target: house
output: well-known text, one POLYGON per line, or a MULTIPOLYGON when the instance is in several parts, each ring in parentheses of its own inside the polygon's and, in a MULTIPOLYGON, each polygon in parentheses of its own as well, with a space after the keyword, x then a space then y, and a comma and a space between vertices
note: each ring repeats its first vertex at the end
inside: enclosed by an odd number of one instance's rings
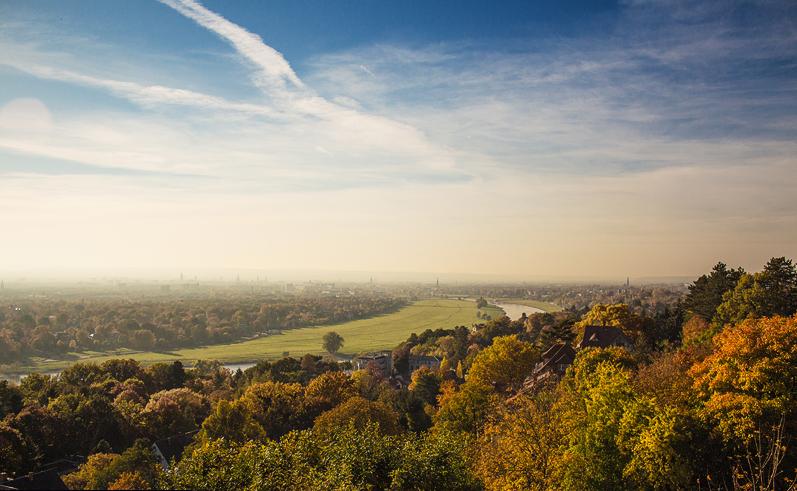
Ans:
POLYGON ((411 373, 415 371, 424 366, 425 366, 432 370, 438 370, 441 364, 441 360, 437 356, 416 355, 409 355, 409 372, 411 373))
POLYGON ((584 330, 584 335, 581 341, 578 345, 580 349, 593 347, 600 348, 606 348, 614 346, 629 348, 633 347, 633 344, 629 338, 625 336, 621 329, 615 326, 586 326, 584 330))
POLYGON ((570 344, 564 343, 557 343, 552 346, 541 355, 542 360, 536 365, 532 374, 532 379, 537 383, 552 377, 562 377, 565 373, 568 367, 572 364, 575 359, 576 353, 570 344))
POLYGON ((156 458, 164 470, 168 470, 172 459, 179 459, 182 455, 184 448, 192 443, 197 430, 190 432, 176 435, 155 441, 152 445, 151 449, 156 458))
POLYGON ((0 483, 0 490, 66 490, 68 489, 57 472, 54 470, 47 470, 41 472, 31 473, 12 480, 0 483))
POLYGON ((76 471, 85 460, 83 456, 71 455, 69 456, 40 466, 36 472, 31 473, 20 476, 14 479, 0 482, 0 490, 34 490, 43 489, 64 490, 68 489, 62 480, 60 476, 76 471))
POLYGON ((352 361, 354 367, 359 370, 365 369, 373 364, 381 370, 383 375, 388 376, 392 373, 392 352, 388 351, 381 351, 383 352, 368 353, 357 356, 352 361))
MULTIPOLYGON (((523 384, 523 388, 514 396, 510 398, 508 402, 515 400, 519 395, 535 391, 546 383, 562 377, 570 365, 575 361, 576 351, 569 343, 557 343, 552 346, 541 355, 542 360, 536 365, 531 375, 526 378, 523 384)), ((586 326, 583 338, 575 349, 594 348, 606 348, 616 346, 628 348, 632 348, 633 344, 620 328, 615 326, 586 326)))

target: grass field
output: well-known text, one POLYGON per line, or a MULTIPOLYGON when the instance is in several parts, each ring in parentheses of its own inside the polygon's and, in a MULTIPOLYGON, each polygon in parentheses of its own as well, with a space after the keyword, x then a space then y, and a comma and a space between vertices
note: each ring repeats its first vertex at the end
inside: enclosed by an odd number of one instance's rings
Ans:
POLYGON ((501 298, 500 301, 501 302, 523 305, 534 307, 549 313, 556 312, 563 310, 560 306, 552 303, 534 300, 525 299, 509 298, 501 298))
MULTIPOLYGON (((469 326, 477 322, 475 302, 459 300, 421 300, 392 313, 366 319, 331 325, 286 330, 281 334, 241 342, 213 345, 197 348, 178 349, 167 352, 139 352, 123 349, 110 352, 95 352, 73 353, 76 359, 62 360, 35 359, 21 370, 25 372, 52 372, 60 370, 78 361, 100 362, 113 358, 132 358, 146 364, 179 360, 188 365, 199 359, 222 361, 230 363, 255 361, 282 357, 284 352, 289 352, 291 356, 300 356, 306 353, 321 354, 322 335, 330 331, 336 331, 345 339, 341 353, 351 355, 359 352, 393 348, 414 332, 419 333, 427 329, 450 328, 459 325, 469 326)), ((495 318, 501 315, 501 310, 486 308, 486 312, 495 318)))

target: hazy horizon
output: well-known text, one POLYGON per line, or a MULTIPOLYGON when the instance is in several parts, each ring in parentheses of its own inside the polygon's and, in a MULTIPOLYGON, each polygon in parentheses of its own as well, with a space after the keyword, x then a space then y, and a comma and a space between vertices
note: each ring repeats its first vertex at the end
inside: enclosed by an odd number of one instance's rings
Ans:
POLYGON ((6 1, 0 5, 0 272, 137 271, 241 270, 385 273, 393 277, 592 278, 697 277, 720 261, 756 272, 773 256, 797 257, 797 214, 794 190, 797 179, 797 39, 794 2, 753 3, 642 1, 561 3, 557 2, 344 4, 311 1, 278 3, 175 0, 131 2, 6 1))
POLYGON ((231 284, 235 283, 336 282, 361 284, 374 283, 395 283, 434 284, 439 281, 441 285, 462 284, 590 284, 623 284, 628 280, 634 285, 658 283, 680 284, 692 281, 703 272, 693 275, 679 275, 631 277, 618 275, 606 276, 572 275, 545 276, 541 275, 507 275, 484 273, 466 273, 407 271, 306 270, 252 269, 241 268, 213 269, 118 269, 96 270, 0 270, 0 280, 4 281, 7 288, 23 284, 50 283, 77 284, 83 282, 95 283, 123 281, 167 283, 218 282, 231 284))

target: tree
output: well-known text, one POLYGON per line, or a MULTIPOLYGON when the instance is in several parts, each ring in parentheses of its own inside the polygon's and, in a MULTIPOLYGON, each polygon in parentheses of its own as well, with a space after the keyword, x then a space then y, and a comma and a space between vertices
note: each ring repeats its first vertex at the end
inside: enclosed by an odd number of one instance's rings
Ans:
POLYGON ((460 434, 443 431, 437 431, 423 434, 417 437, 407 439, 401 450, 401 463, 390 473, 392 484, 389 489, 424 489, 429 490, 440 489, 473 490, 483 489, 469 465, 467 454, 472 443, 471 439, 460 434))
POLYGON ((720 429, 727 438, 745 440, 753 437, 761 423, 775 424, 783 415, 788 422, 797 420, 797 325, 797 316, 752 319, 724 328, 714 339, 714 351, 703 361, 695 365, 691 372, 698 395, 704 400, 706 413, 716 419, 720 429))
POLYGON ((156 338, 152 331, 145 329, 141 329, 133 332, 132 340, 132 344, 134 348, 141 350, 149 350, 154 347, 156 342, 156 338))
POLYGON ((108 485, 108 490, 116 490, 147 489, 151 487, 151 485, 140 472, 123 472, 113 482, 108 485))
POLYGON ((725 263, 718 262, 714 267, 711 273, 702 276, 689 286, 689 292, 683 304, 688 312, 708 320, 713 318, 717 308, 723 301, 723 295, 734 288, 744 272, 743 268, 729 269, 725 263))
POLYGON ((306 406, 316 415, 333 408, 353 397, 357 395, 357 389, 352 379, 342 372, 327 372, 315 378, 306 386, 304 393, 306 406))
POLYGON ((381 402, 370 401, 358 396, 349 399, 331 410, 325 412, 315 419, 314 431, 323 434, 329 434, 340 428, 345 428, 350 425, 359 430, 363 429, 369 424, 375 424, 381 433, 391 435, 400 433, 398 422, 398 415, 392 408, 381 402))
POLYGON ((178 388, 158 392, 151 396, 141 415, 149 435, 154 439, 162 438, 194 430, 200 426, 209 413, 209 404, 205 397, 187 388, 178 388))
POLYGON ((412 380, 409 389, 414 392, 417 396, 427 404, 434 406, 436 402, 442 380, 439 375, 427 367, 423 366, 412 374, 412 380))
POLYGON ((711 328, 707 320, 699 315, 693 315, 690 319, 683 324, 681 337, 683 345, 689 345, 705 341, 710 338, 711 328))
POLYGON ((520 489, 543 490, 556 488, 557 480, 557 468, 562 455, 561 447, 565 442, 565 437, 561 411, 554 407, 555 395, 549 392, 542 392, 533 398, 520 398, 511 410, 499 413, 500 419, 487 425, 478 442, 478 456, 475 468, 488 490, 520 489))
POLYGON ((694 387, 703 403, 700 414, 714 425, 724 441, 725 453, 734 464, 733 480, 740 479, 753 487, 770 480, 776 483, 774 488, 785 487, 784 482, 797 476, 783 472, 797 468, 797 447, 792 443, 797 433, 797 338, 797 316, 749 319, 737 325, 727 326, 715 336, 713 353, 692 368, 694 387))
POLYGON ((324 350, 333 355, 337 353, 343 345, 344 341, 342 337, 334 331, 330 331, 323 336, 323 341, 322 346, 324 350))
POLYGON ((763 317, 778 315, 793 315, 797 310, 797 271, 790 261, 782 257, 771 259, 762 271, 753 275, 746 274, 742 275, 735 287, 724 295, 722 304, 718 307, 714 320, 717 327, 727 324, 738 323, 748 318, 763 317))
POLYGON ((240 401, 230 401, 220 400, 211 414, 204 420, 199 437, 200 442, 221 438, 234 442, 243 443, 247 441, 265 439, 266 433, 264 429, 240 401))
POLYGON ((793 315, 797 310, 797 270, 790 260, 783 257, 773 258, 766 265, 760 276, 759 280, 767 294, 764 300, 767 316, 777 315, 786 316, 793 315))
POLYGON ((312 489, 322 485, 314 477, 312 471, 297 458, 293 460, 283 452, 279 444, 274 441, 237 443, 220 439, 207 441, 196 447, 166 474, 162 489, 185 489, 208 490, 235 489, 312 489))
POLYGON ((467 380, 479 385, 494 386, 498 392, 508 389, 517 389, 531 372, 534 366, 539 359, 539 352, 529 343, 520 341, 516 335, 495 338, 492 345, 480 352, 474 361, 467 375, 467 380))
POLYGON ((265 431, 267 437, 277 439, 291 430, 306 427, 310 424, 306 418, 303 396, 304 391, 301 385, 296 383, 285 383, 268 381, 252 385, 247 389, 239 401, 265 431))
POLYGON ((186 378, 184 367, 180 361, 176 361, 170 364, 166 363, 158 363, 147 367, 146 372, 150 388, 152 392, 177 388, 184 386, 186 378))
POLYGON ((457 391, 452 383, 443 383, 441 387, 441 394, 438 398, 439 408, 433 418, 436 429, 444 429, 449 431, 475 434, 481 430, 491 412, 498 404, 499 400, 492 387, 467 380, 457 391))
POLYGON ((0 421, 8 414, 15 414, 20 411, 23 405, 23 399, 22 394, 18 387, 10 385, 7 380, 2 380, 0 383, 0 421))
POLYGON ((150 447, 150 441, 141 439, 121 454, 111 453, 97 453, 90 455, 85 463, 80 466, 78 470, 64 477, 64 481, 70 489, 153 489, 161 474, 161 467, 156 461, 150 447), (137 485, 132 488, 126 488, 125 485, 137 485))
POLYGON ((0 473, 16 474, 32 470, 35 463, 33 452, 21 433, 4 422, 0 421, 0 473))

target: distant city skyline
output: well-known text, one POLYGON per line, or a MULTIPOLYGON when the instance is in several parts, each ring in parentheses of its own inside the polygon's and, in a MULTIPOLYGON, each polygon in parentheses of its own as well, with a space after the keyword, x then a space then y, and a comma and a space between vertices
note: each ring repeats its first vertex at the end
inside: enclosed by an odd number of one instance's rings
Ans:
POLYGON ((772 256, 797 257, 797 32, 797 3, 786 1, 756 3, 667 1, 577 2, 401 2, 117 1, 5 0, 0 8, 0 271, 57 275, 65 271, 259 270, 388 272, 392 274, 479 275, 501 278, 597 278, 690 277, 704 273, 718 261, 756 271, 772 256))

